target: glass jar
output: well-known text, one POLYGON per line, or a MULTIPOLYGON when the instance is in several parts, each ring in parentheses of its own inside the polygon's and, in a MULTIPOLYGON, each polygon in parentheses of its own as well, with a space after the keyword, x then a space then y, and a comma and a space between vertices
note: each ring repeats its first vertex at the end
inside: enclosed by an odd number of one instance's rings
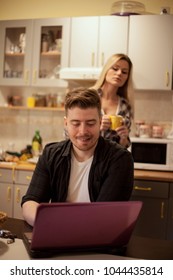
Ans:
POLYGON ((144 125, 140 125, 140 137, 143 138, 149 138, 150 136, 150 125, 146 124, 142 124, 144 125))

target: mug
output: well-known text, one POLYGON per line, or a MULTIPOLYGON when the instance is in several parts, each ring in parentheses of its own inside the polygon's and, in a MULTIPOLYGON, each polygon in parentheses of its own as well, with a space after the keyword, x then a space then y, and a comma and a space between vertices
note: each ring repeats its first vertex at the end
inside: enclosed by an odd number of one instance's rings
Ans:
POLYGON ((28 97, 27 100, 27 106, 28 108, 32 108, 35 107, 35 97, 28 97))
POLYGON ((119 127, 122 126, 123 122, 123 117, 119 115, 112 115, 110 116, 111 122, 111 129, 114 130, 119 127))

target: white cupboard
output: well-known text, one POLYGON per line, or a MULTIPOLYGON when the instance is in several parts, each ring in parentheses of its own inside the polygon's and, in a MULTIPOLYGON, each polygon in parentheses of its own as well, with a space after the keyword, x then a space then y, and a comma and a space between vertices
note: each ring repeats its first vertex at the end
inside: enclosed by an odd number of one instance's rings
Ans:
POLYGON ((93 67, 102 67, 108 58, 113 54, 119 52, 123 53, 127 53, 128 37, 128 17, 108 16, 102 16, 100 17, 76 17, 72 18, 71 27, 71 35, 70 52, 69 67, 78 67, 82 68, 93 67))
POLYGON ((142 15, 140 16, 130 16, 129 41, 129 48, 128 53, 133 63, 133 76, 134 84, 136 89, 153 90, 172 90, 172 76, 173 54, 173 16, 169 15, 142 15))
POLYGON ((8 216, 8 217, 12 217, 20 219, 22 219, 21 200, 23 195, 26 193, 27 189, 32 177, 33 171, 17 170, 0 168, 0 210, 6 212, 8 216))
POLYGON ((54 86, 65 87, 67 86, 66 82, 59 79, 59 71, 61 67, 66 67, 68 64, 69 44, 70 38, 70 18, 58 18, 54 19, 20 20, 0 21, 0 59, 2 63, 0 67, 0 84, 10 86, 54 86), (48 45, 43 48, 44 43, 48 45))

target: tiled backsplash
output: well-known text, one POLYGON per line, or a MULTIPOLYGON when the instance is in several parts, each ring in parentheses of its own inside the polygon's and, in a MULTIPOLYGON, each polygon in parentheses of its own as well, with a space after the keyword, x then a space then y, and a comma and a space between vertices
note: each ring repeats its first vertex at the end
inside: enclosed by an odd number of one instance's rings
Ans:
MULTIPOLYGON (((31 144, 32 138, 36 129, 39 129, 41 135, 43 139, 43 145, 49 142, 56 141, 64 139, 63 130, 64 132, 63 123, 64 111, 57 111, 23 110, 13 110, 5 108, 0 108, 0 144, 3 145, 4 149, 8 149, 11 143, 14 143, 14 149, 18 151, 24 148, 27 144, 31 144)), ((154 92, 141 91, 139 92, 135 92, 135 120, 145 120, 146 123, 154 124, 157 123, 161 124, 165 127, 166 135, 171 127, 171 123, 173 118, 173 113, 172 92, 154 92)), ((133 124, 131 135, 134 135, 134 126, 133 124)))

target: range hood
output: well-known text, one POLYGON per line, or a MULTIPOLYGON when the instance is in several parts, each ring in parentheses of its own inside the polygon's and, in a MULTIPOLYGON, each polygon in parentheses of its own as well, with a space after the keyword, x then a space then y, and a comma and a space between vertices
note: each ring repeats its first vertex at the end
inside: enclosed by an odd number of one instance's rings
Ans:
POLYGON ((92 67, 94 68, 62 68, 59 73, 60 79, 69 80, 97 80, 101 72, 102 68, 96 68, 92 67))

